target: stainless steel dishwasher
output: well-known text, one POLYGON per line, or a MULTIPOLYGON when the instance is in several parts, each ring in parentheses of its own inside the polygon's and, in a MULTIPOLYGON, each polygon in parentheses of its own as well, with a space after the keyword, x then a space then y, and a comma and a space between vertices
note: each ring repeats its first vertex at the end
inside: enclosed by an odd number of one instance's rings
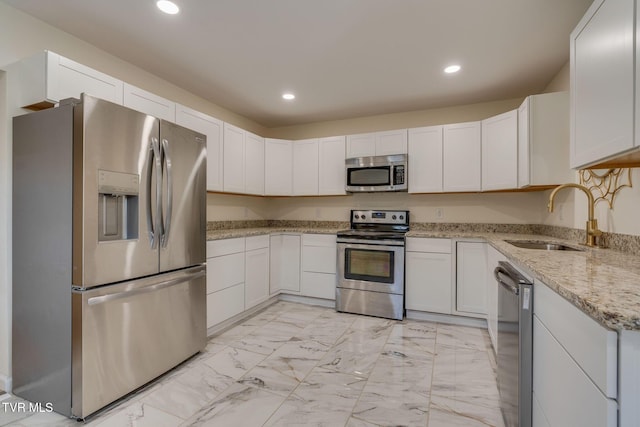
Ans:
POLYGON ((500 404, 505 427, 532 427, 532 356, 533 352, 532 345, 533 284, 506 261, 500 261, 494 271, 494 275, 498 283, 498 348, 497 352, 498 386, 500 397, 500 404))

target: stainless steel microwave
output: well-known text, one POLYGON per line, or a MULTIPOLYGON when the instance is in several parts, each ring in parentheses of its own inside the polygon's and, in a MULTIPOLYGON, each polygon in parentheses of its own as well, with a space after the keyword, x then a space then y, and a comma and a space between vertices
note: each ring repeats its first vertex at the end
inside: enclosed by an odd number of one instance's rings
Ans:
POLYGON ((407 154, 397 154, 399 155, 376 156, 352 158, 346 159, 346 192, 375 192, 398 191, 408 191, 407 178, 407 154))

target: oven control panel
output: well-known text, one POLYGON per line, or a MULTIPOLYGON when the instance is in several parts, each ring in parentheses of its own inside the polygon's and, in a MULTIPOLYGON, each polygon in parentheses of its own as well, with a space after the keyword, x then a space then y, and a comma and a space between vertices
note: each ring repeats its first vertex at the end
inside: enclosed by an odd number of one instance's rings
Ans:
POLYGON ((396 225, 409 225, 409 211, 372 210, 351 210, 351 224, 373 224, 396 225))

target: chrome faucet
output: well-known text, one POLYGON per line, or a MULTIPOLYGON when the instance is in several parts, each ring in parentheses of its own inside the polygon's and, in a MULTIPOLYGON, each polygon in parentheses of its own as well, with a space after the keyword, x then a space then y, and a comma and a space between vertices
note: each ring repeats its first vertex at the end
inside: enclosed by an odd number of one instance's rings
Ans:
POLYGON ((581 190, 586 194, 588 201, 588 219, 586 223, 586 240, 585 245, 591 247, 597 247, 596 238, 597 237, 602 235, 602 231, 598 229, 597 221, 594 217, 594 210, 595 200, 590 190, 586 187, 582 185, 573 183, 566 183, 555 188, 551 193, 549 199, 548 208, 549 212, 553 212, 554 206, 554 199, 559 190, 566 188, 575 188, 581 190))

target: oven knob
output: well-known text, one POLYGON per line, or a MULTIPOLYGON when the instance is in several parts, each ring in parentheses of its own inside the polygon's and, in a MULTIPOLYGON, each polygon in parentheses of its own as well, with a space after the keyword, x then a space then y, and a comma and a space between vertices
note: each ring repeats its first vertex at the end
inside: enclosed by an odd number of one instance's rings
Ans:
POLYGON ((402 220, 404 220, 404 216, 402 215, 400 215, 399 219, 402 220))
POLYGON ((396 218, 396 215, 393 215, 392 218, 394 220, 396 220, 397 216, 396 218))
POLYGON ((366 218, 365 214, 362 214, 361 217, 361 219, 365 219, 366 218))
POLYGON ((356 214, 355 217, 355 219, 359 219, 359 215, 356 214))

